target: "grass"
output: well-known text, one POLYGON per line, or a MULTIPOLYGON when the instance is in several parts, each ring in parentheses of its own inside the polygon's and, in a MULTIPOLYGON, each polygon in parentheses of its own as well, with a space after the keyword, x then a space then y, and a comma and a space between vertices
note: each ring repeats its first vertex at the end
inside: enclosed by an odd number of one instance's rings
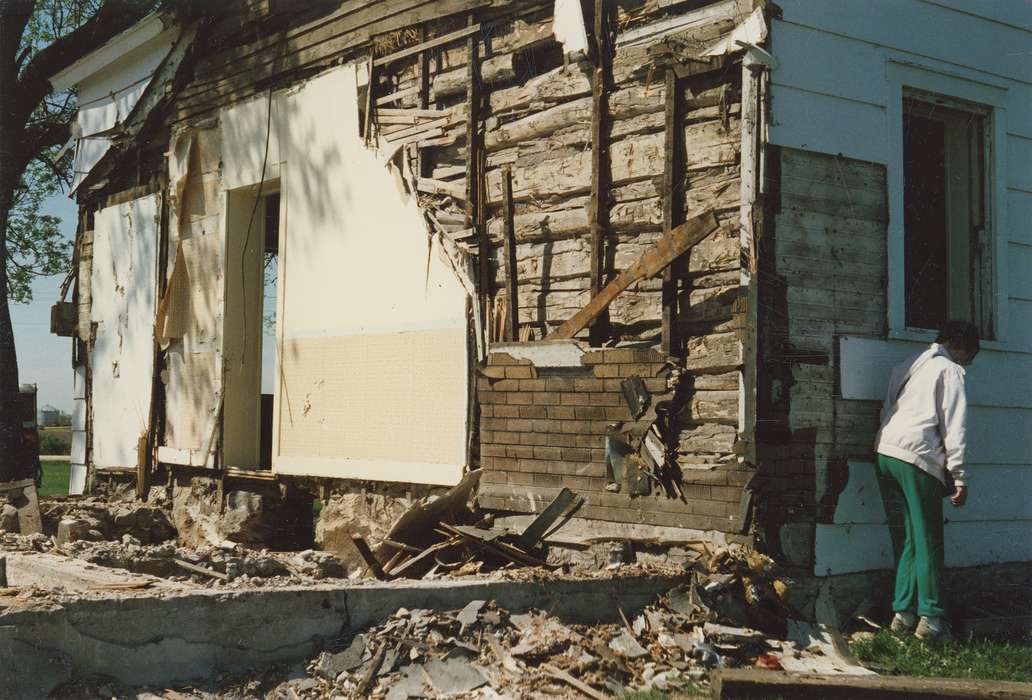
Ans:
POLYGON ((41 462, 43 473, 42 487, 39 490, 39 496, 62 495, 67 495, 68 493, 70 474, 70 462, 66 460, 64 461, 45 461, 41 462))
POLYGON ((888 631, 882 631, 872 638, 851 642, 851 650, 864 665, 872 665, 880 672, 911 676, 1030 682, 1032 678, 1032 640, 1021 643, 1004 643, 982 640, 943 642, 926 642, 911 636, 897 636, 888 631))

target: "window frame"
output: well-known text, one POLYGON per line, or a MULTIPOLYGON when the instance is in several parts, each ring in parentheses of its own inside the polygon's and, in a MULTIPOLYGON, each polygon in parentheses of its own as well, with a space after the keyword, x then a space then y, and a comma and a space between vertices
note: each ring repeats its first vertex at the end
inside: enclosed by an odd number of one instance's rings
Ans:
POLYGON ((987 304, 992 316, 991 336, 981 344, 987 348, 1006 348, 1009 339, 1008 326, 1006 243, 1006 84, 981 74, 963 73, 917 64, 910 57, 886 55, 886 73, 889 91, 886 114, 890 148, 887 164, 888 210, 887 249, 887 334, 889 338, 925 342, 934 341, 936 330, 913 328, 906 326, 905 270, 903 120, 905 99, 941 101, 946 107, 983 114, 985 121, 985 201, 986 235, 991 252, 990 297, 987 304))

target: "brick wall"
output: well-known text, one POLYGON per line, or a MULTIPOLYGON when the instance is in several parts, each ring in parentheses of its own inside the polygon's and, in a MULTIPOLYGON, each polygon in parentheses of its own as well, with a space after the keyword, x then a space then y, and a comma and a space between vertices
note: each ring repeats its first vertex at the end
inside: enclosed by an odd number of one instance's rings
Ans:
POLYGON ((624 492, 614 493, 606 490, 605 437, 608 424, 620 422, 638 436, 648 428, 646 421, 633 421, 620 389, 622 380, 633 375, 641 376, 655 401, 655 395, 667 392, 669 369, 663 356, 651 349, 616 348, 586 352, 579 367, 541 368, 503 353, 491 353, 478 381, 478 395, 481 411, 481 460, 484 471, 480 489, 480 505, 490 509, 523 512, 538 512, 565 486, 584 497, 585 503, 576 516, 590 519, 738 533, 743 527, 742 491, 753 472, 732 462, 712 469, 683 469, 685 501, 664 496, 654 485, 652 495, 634 497, 624 492))

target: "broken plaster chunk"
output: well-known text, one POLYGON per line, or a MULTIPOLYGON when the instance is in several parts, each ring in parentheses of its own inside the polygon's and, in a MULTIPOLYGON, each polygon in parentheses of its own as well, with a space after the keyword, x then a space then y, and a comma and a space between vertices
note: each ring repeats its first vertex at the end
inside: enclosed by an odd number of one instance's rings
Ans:
POLYGON ((610 641, 609 648, 615 652, 629 659, 636 659, 648 654, 647 650, 643 647, 624 629, 617 637, 610 641))
POLYGON ((325 652, 321 653, 316 662, 312 671, 317 675, 332 681, 336 680, 340 674, 350 671, 361 666, 367 654, 364 635, 356 635, 349 647, 343 651, 335 653, 325 652))
POLYGON ((80 519, 64 518, 59 523, 56 538, 57 545, 60 546, 75 541, 89 538, 91 527, 89 522, 80 519))

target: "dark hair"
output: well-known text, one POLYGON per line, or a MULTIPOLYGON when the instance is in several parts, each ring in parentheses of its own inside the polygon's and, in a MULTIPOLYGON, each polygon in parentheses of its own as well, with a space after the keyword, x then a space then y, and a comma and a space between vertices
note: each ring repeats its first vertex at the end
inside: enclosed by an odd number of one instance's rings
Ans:
POLYGON ((935 341, 940 344, 949 345, 973 354, 977 353, 980 349, 979 338, 979 332, 976 326, 969 322, 960 320, 950 320, 944 324, 935 341))

